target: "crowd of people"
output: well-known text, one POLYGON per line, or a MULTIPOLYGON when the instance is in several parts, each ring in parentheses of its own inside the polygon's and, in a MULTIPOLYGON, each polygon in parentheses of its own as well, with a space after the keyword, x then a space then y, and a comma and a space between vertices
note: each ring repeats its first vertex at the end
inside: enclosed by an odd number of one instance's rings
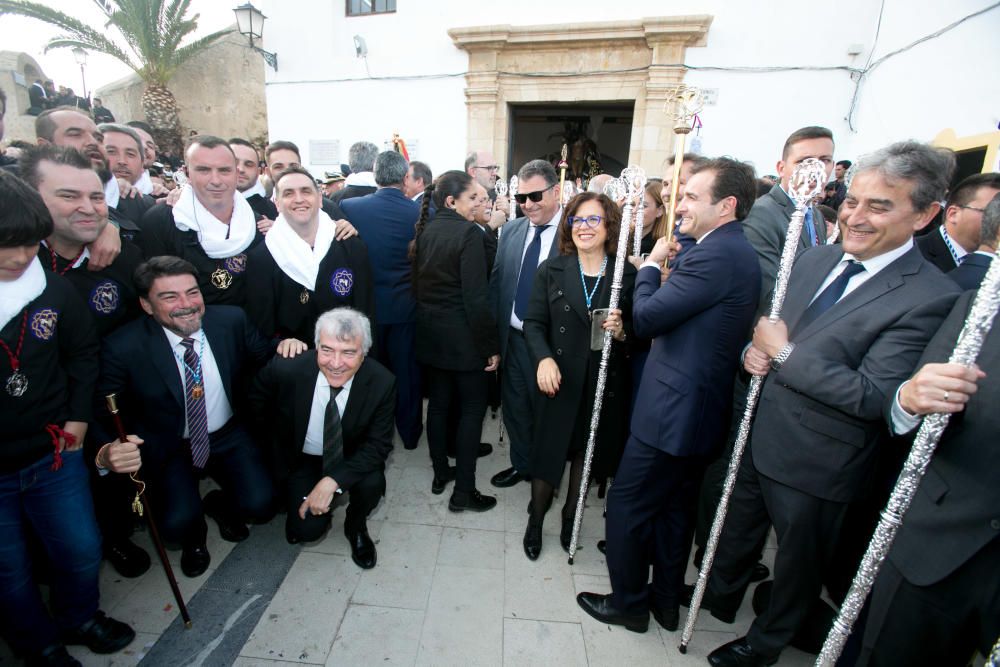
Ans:
POLYGON ((642 250, 617 267, 623 203, 604 192, 611 175, 594 175, 586 191, 566 197, 553 164, 540 158, 520 166, 515 197, 497 195, 498 164, 486 150, 434 178, 429 165, 360 141, 349 148, 349 174, 311 175, 294 143, 192 135, 171 184, 153 177, 158 149, 146 124, 101 122, 74 105, 40 111, 35 145, 0 169, 0 419, 0 620, 5 641, 31 664, 76 664, 64 646, 82 643, 98 654, 119 651, 135 637, 130 626, 99 611, 98 570, 103 557, 126 578, 150 568, 149 554, 132 541, 134 474, 142 476, 162 539, 180 551, 183 576, 198 577, 210 566, 207 516, 229 542, 247 539, 249 526, 283 514, 289 543, 315 542, 329 529, 336 495, 347 494, 344 529, 355 564, 368 570, 378 563, 366 521, 386 491, 385 468, 395 439, 415 450, 426 428, 433 495, 451 488, 450 512, 487 512, 498 504, 477 473, 486 408, 501 406, 511 464, 489 477, 493 488, 525 484, 524 556, 535 561, 544 547, 543 522, 568 469, 559 542, 567 551, 585 470, 607 496, 605 551, 613 592, 579 594, 580 608, 601 622, 645 633, 650 617, 672 632, 692 592, 684 577, 692 546, 700 566, 751 376, 766 378, 702 607, 731 624, 750 583, 771 578, 754 593, 756 617, 746 634, 709 654, 712 665, 768 665, 789 645, 816 652, 831 623, 828 599, 841 603, 922 415, 955 412, 843 659, 861 665, 965 665, 976 650, 987 652, 1000 632, 1000 501, 996 477, 997 332, 988 336, 977 368, 945 363, 998 243, 1000 173, 977 174, 952 185, 955 160, 950 151, 905 141, 835 165, 832 132, 812 125, 790 133, 768 182, 737 159, 684 155, 673 200, 674 164, 644 187, 642 216, 628 231, 642 250), (793 204, 788 187, 795 167, 809 157, 822 161, 832 181, 821 199, 807 209, 781 320, 767 320, 793 204), (588 467, 585 454, 598 387, 604 391, 594 459, 588 467), (773 571, 759 561, 771 529, 778 535, 773 571), (127 436, 122 439, 104 398, 114 393, 127 436), (598 381, 604 333, 612 339, 606 379, 598 381), (617 307, 610 308, 614 274, 622 275, 617 307), (47 608, 37 585, 44 575, 52 595, 47 608), (201 496, 205 477, 219 487, 201 496))

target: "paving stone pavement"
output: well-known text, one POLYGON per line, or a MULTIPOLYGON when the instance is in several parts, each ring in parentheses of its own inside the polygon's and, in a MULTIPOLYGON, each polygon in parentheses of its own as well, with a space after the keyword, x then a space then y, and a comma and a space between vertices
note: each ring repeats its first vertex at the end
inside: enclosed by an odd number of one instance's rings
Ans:
MULTIPOLYGON (((378 548, 378 565, 364 572, 350 560, 350 548, 343 534, 343 507, 335 508, 332 528, 322 541, 298 547, 282 546, 282 518, 253 528, 247 548, 258 542, 260 555, 237 546, 232 563, 252 570, 281 567, 281 550, 292 549, 291 564, 276 590, 265 591, 267 576, 249 574, 243 585, 227 558, 235 546, 220 540, 217 528, 209 521, 210 570, 192 580, 179 573, 179 552, 169 552, 199 632, 180 630, 175 605, 159 565, 136 580, 122 579, 105 563, 101 575, 102 609, 136 628, 137 639, 123 651, 110 656, 97 656, 78 646, 69 651, 86 666, 133 665, 226 665, 272 667, 298 665, 653 665, 669 667, 706 664, 707 652, 745 632, 752 618, 748 597, 734 624, 726 625, 704 613, 687 655, 678 653, 679 634, 663 631, 651 618, 649 632, 638 634, 598 623, 577 608, 575 594, 584 590, 611 591, 605 561, 595 544, 603 536, 602 501, 591 491, 581 533, 581 548, 572 567, 558 543, 558 509, 549 512, 542 555, 536 563, 527 560, 520 545, 527 518, 528 484, 494 490, 488 478, 509 465, 507 446, 498 446, 498 422, 486 416, 483 439, 495 445, 493 454, 477 462, 478 489, 498 497, 498 507, 484 514, 448 512, 449 491, 436 497, 429 492, 432 474, 425 438, 413 452, 396 446, 387 468, 387 494, 368 522, 378 548), (234 595, 247 606, 233 607, 234 595)), ((815 658, 788 648, 778 664, 793 667, 812 665, 815 658)), ((16 665, 5 644, 0 642, 0 665, 16 665)), ((153 552, 144 533, 136 539, 153 552)), ((771 542, 764 559, 774 557, 771 542)), ((561 506, 564 489, 552 508, 561 506)))

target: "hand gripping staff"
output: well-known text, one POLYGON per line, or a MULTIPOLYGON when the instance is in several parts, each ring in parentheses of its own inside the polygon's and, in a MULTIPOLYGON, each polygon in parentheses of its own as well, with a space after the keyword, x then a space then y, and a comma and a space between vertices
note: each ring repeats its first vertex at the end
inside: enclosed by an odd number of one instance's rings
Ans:
MULTIPOLYGON (((913 445, 866 551, 850 588, 816 662, 817 667, 832 667, 837 661, 865 602, 890 548, 951 416, 949 413, 936 413, 925 416, 915 437, 913 445)), ((948 362, 972 367, 992 326, 1000 304, 1000 263, 994 258, 981 284, 948 362)), ((1000 663, 1000 639, 991 653, 991 666, 1000 663)))
MULTIPOLYGON (((145 515, 152 539, 180 612, 185 628, 190 630, 192 622, 159 534, 148 498, 145 492, 146 484, 138 477, 138 473, 131 473, 130 477, 137 487, 136 499, 133 503, 133 510, 141 516, 145 515)), ((106 402, 115 424, 118 436, 120 442, 127 442, 127 436, 119 414, 116 394, 112 393, 106 396, 106 402)))
MULTIPOLYGON (((683 631, 679 651, 686 654, 705 591, 741 460, 749 437, 752 420, 765 377, 755 375, 751 379, 742 420, 740 425, 716 514, 711 529, 683 631)), ((805 211, 815 198, 823 193, 826 180, 825 165, 815 158, 809 158, 800 163, 795 169, 789 183, 789 193, 796 206, 788 226, 777 275, 769 321, 774 322, 779 320, 788 285, 788 281, 797 251, 804 222, 805 211)))
MULTIPOLYGON (((607 377, 612 338, 611 330, 605 330, 604 335, 595 396, 586 449, 580 489, 575 513, 568 561, 572 566, 577 549, 585 502, 590 480, 590 474, 607 377)), ((645 173, 640 167, 630 167, 623 170, 621 178, 628 189, 620 227, 615 266, 611 287, 609 310, 618 308, 625 263, 628 252, 628 237, 634 211, 633 200, 637 197, 641 199, 645 186, 645 173)))

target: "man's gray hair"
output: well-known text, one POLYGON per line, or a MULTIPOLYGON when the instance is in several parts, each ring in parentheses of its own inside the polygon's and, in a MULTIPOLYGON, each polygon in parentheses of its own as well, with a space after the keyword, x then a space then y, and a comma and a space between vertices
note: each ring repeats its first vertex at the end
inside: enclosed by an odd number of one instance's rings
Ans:
POLYGON ((996 248, 998 240, 1000 242, 1000 194, 997 194, 986 207, 984 211, 981 226, 981 243, 990 245, 996 248))
POLYGON ((478 158, 478 151, 473 151, 466 157, 465 162, 465 171, 467 172, 472 167, 477 164, 478 158))
POLYGON ((535 176, 543 176, 547 186, 554 186, 558 181, 558 177, 554 168, 547 160, 537 159, 528 162, 520 168, 517 175, 520 183, 535 176))
POLYGON ((610 174, 603 173, 593 177, 588 184, 587 191, 593 193, 604 194, 604 190, 607 185, 614 177, 610 174))
POLYGON ((144 147, 142 139, 134 129, 128 126, 116 123, 102 123, 97 126, 98 130, 105 135, 111 132, 116 132, 130 136, 136 143, 139 149, 140 157, 144 156, 144 147))
POLYGON ((377 185, 381 187, 393 186, 397 185, 401 186, 408 170, 408 163, 403 155, 395 151, 384 151, 378 155, 374 165, 374 179, 377 185))
POLYGON ((356 142, 349 148, 349 165, 352 173, 367 172, 373 171, 375 161, 378 154, 378 147, 374 144, 370 142, 356 142))
POLYGON ((348 307, 339 307, 326 312, 317 319, 315 330, 315 343, 318 348, 322 333, 341 341, 349 342, 361 337, 362 354, 367 355, 372 345, 372 337, 370 321, 365 315, 358 311, 348 307))
POLYGON ((894 143, 875 152, 861 157, 857 162, 855 175, 869 171, 876 171, 891 182, 899 180, 911 181, 913 185, 910 196, 912 206, 917 211, 924 211, 934 203, 943 201, 954 171, 956 162, 954 154, 951 150, 935 147, 928 144, 910 140, 894 143))

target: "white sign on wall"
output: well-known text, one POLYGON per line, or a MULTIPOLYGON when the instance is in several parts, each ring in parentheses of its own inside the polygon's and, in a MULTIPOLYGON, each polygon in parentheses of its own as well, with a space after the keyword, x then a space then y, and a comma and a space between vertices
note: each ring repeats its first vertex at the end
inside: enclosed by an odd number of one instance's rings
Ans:
POLYGON ((309 158, 310 164, 317 165, 335 165, 339 167, 342 162, 340 155, 340 140, 309 140, 309 158))

